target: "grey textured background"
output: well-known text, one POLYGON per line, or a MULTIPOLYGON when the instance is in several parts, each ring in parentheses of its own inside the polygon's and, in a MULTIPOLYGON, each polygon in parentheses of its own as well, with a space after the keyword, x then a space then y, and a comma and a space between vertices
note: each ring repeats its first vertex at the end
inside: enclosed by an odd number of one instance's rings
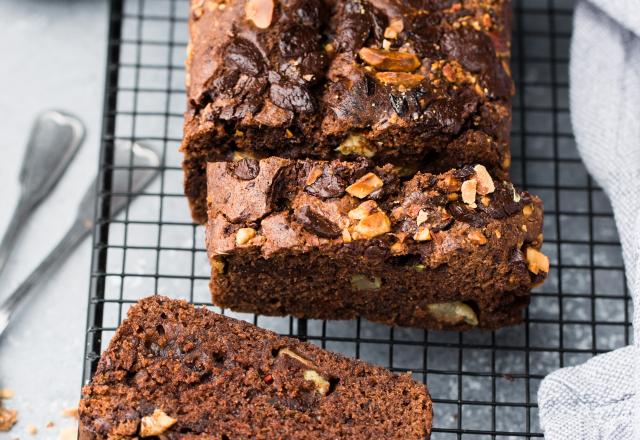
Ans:
MULTIPOLYGON (((51 249, 71 223, 82 194, 97 170, 103 90, 107 18, 107 2, 102 0, 69 1, 53 0, 0 0, 0 94, 0 231, 4 231, 19 194, 18 176, 31 123, 38 112, 48 108, 61 108, 77 114, 87 123, 87 140, 54 193, 34 214, 26 229, 0 282, 0 298, 5 297, 51 249)), ((19 423, 10 434, 0 434, 0 438, 29 437, 24 430, 29 423, 40 429, 37 438, 57 438, 61 428, 73 425, 75 421, 61 416, 62 408, 77 405, 81 375, 90 261, 90 240, 86 240, 60 271, 38 290, 38 295, 19 315, 0 345, 0 387, 12 388, 17 395, 5 404, 19 411, 19 423), (46 429, 45 425, 50 419, 56 426, 46 429)))

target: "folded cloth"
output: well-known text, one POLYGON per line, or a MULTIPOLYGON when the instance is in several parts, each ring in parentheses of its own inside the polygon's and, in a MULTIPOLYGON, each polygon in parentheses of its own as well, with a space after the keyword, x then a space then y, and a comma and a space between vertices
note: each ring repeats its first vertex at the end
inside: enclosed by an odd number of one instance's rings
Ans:
POLYGON ((634 345, 597 356, 580 366, 561 369, 547 376, 541 383, 538 394, 540 421, 547 440, 598 439, 640 439, 640 331, 640 65, 640 0, 582 0, 576 4, 570 59, 570 99, 572 123, 578 148, 588 170, 610 198, 622 247, 628 285, 634 302, 634 345))

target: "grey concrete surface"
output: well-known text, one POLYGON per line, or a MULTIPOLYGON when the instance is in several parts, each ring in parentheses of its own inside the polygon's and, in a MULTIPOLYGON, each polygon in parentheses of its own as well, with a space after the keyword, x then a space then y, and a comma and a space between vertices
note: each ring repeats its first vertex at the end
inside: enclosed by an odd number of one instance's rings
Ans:
MULTIPOLYGON (((68 1, 56 0, 0 0, 0 138, 0 231, 4 231, 19 194, 18 175, 32 121, 39 111, 49 108, 60 108, 77 114, 87 125, 87 137, 84 145, 53 194, 34 214, 16 248, 0 283, 0 298, 5 297, 28 274, 56 243, 70 224, 82 194, 96 172, 100 130, 107 22, 107 2, 103 0, 68 1)), ((63 428, 74 426, 75 420, 61 416, 62 409, 77 405, 81 376, 90 258, 90 240, 86 240, 59 271, 44 285, 38 289, 37 295, 22 311, 0 344, 0 387, 12 388, 16 397, 5 402, 6 406, 19 411, 19 422, 10 433, 0 433, 0 438, 57 438, 63 428), (35 437, 26 433, 26 425, 35 425, 39 431, 35 437), (45 427, 50 420, 54 427, 45 427)))

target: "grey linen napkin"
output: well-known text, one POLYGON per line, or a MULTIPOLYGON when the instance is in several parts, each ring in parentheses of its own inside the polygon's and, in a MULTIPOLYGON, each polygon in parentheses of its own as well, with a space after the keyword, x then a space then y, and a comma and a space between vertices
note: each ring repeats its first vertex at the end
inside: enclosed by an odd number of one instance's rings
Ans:
POLYGON ((640 358, 639 353, 640 331, 640 57, 640 0, 582 0, 576 4, 570 63, 570 97, 572 124, 580 153, 589 171, 610 198, 622 246, 628 284, 634 302, 634 345, 597 356, 580 366, 561 369, 549 375, 542 381, 538 394, 539 413, 546 440, 599 439, 640 439, 640 358))

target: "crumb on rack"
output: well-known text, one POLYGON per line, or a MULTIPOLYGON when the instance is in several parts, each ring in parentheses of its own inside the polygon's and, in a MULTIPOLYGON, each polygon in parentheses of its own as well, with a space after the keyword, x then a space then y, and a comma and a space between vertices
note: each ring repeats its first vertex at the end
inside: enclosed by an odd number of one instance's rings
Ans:
POLYGON ((17 411, 12 409, 8 409, 0 406, 0 431, 8 431, 14 426, 17 421, 17 411))
POLYGON ((77 440, 78 436, 78 429, 75 425, 70 427, 66 427, 61 429, 59 434, 58 436, 58 440, 77 440))
POLYGON ((79 417, 78 411, 78 407, 77 406, 75 407, 71 407, 63 409, 62 414, 62 416, 67 417, 78 419, 79 417))

